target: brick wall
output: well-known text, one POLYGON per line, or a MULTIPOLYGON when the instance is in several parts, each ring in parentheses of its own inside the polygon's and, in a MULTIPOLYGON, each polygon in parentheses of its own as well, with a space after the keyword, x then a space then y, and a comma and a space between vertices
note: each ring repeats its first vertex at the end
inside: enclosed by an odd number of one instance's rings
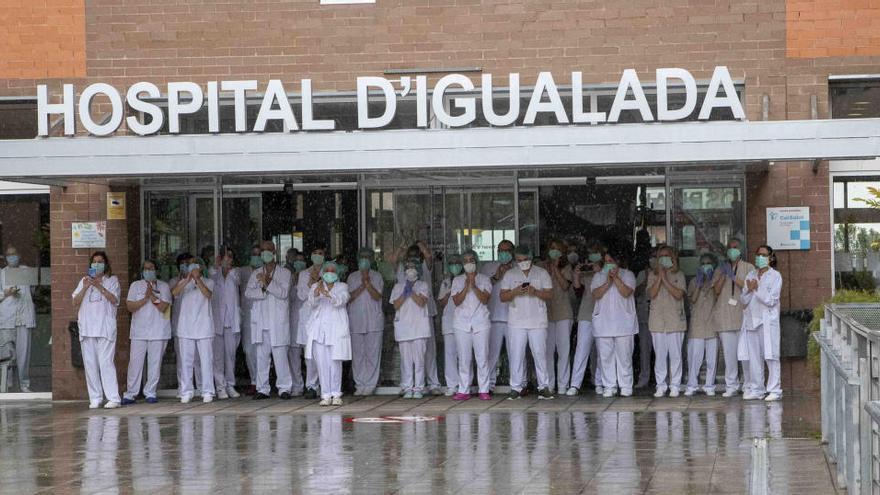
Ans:
POLYGON ((0 9, 0 44, 3 48, 3 55, 0 59, 0 78, 20 79, 28 78, 82 77, 85 73, 86 61, 85 7, 84 0, 51 0, 40 2, 24 0, 5 0, 0 9))
POLYGON ((869 0, 787 0, 786 6, 787 36, 787 57, 798 58, 841 57, 864 55, 880 55, 880 2, 869 0))

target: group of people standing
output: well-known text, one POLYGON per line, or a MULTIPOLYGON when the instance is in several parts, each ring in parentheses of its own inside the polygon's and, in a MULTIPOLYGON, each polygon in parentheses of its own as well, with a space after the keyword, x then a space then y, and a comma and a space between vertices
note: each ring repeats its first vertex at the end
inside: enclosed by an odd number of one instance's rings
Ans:
POLYGON ((187 404, 199 393, 204 402, 238 396, 234 361, 239 344, 244 351, 254 400, 270 398, 270 369, 274 366, 278 398, 304 395, 326 405, 342 405, 342 362, 351 360, 356 395, 374 395, 379 380, 386 302, 393 307, 393 329, 400 355, 400 391, 405 399, 444 393, 455 400, 492 399, 502 348, 506 345, 510 371, 510 400, 527 394, 529 371, 534 371, 539 399, 579 395, 589 367, 597 394, 631 396, 635 387, 648 386, 652 347, 657 397, 680 395, 686 339, 688 374, 685 396, 701 391, 714 396, 719 340, 725 359, 725 398, 738 394, 741 384, 745 399, 777 400, 781 397, 779 357, 779 298, 781 282, 772 248, 763 245, 756 251, 754 267, 742 258, 739 239, 730 239, 723 262, 710 253, 702 254, 696 276, 687 284, 673 247, 659 246, 648 268, 638 274, 628 270, 628 256, 593 242, 581 254, 560 241, 549 242, 544 259, 535 259, 530 249, 505 240, 497 246, 497 261, 481 262, 475 250, 446 256, 444 277, 435 296, 432 254, 424 243, 400 247, 386 259, 395 267, 390 295, 385 299, 385 279, 375 268, 374 251, 366 248, 357 252, 357 270, 347 275, 348 265, 327 260, 324 246, 315 246, 308 255, 290 248, 282 265, 271 241, 253 247, 247 266, 234 266, 235 252, 223 247, 210 269, 203 260, 185 253, 177 257, 179 275, 166 282, 157 279, 155 262, 144 261, 141 278, 130 286, 125 305, 131 314, 131 348, 126 391, 120 398, 115 371, 116 310, 122 293, 105 252, 92 254, 88 276, 81 278, 74 293, 91 407, 113 408, 135 402, 141 392, 148 403, 155 403, 162 357, 171 338, 175 344, 180 400, 187 404), (438 380, 434 316, 440 315, 446 390, 438 380), (633 354, 637 334, 642 366, 638 382, 634 386, 633 354), (574 355, 570 352, 573 327, 576 331, 574 355), (707 367, 702 386, 699 382, 701 366, 707 367), (739 361, 743 361, 743 380, 739 379, 739 361), (764 381, 764 365, 769 369, 769 381, 764 381))

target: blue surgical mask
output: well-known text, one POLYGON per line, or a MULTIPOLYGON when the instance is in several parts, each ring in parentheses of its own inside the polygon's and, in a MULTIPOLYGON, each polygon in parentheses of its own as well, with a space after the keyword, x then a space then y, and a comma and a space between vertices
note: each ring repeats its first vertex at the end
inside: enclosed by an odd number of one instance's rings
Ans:
POLYGON ((757 255, 755 259, 755 265, 758 269, 762 269, 768 267, 769 265, 769 257, 764 255, 757 255))
POLYGON ((556 249, 552 249, 548 251, 548 255, 550 259, 555 259, 553 260, 560 258, 562 255, 561 251, 560 251, 556 249))
POLYGON ((338 264, 337 267, 339 277, 344 277, 348 270, 348 266, 343 264, 338 264))
POLYGON ((179 272, 181 275, 185 275, 188 271, 189 266, 185 263, 183 263, 179 265, 179 272))
POLYGON ((498 255, 498 258, 501 263, 505 264, 511 262, 513 258, 512 254, 508 251, 500 251, 498 255))
POLYGON ((616 268, 618 266, 614 263, 605 263, 603 267, 603 272, 607 273, 611 271, 616 268))
POLYGON ((741 254, 740 250, 736 248, 729 248, 727 251, 727 256, 729 261, 736 261, 740 258, 741 254))
POLYGON ((457 276, 462 272, 463 268, 462 264, 458 263, 454 263, 449 265, 449 271, 453 276, 457 276))
POLYGON ((322 277, 325 282, 329 284, 335 283, 338 279, 338 274, 333 272, 326 272, 324 273, 323 273, 322 277))
POLYGON ((703 264, 701 267, 702 271, 707 275, 711 275, 714 270, 714 268, 712 264, 703 264))
POLYGON ((263 262, 261 258, 261 256, 255 255, 251 255, 250 258, 249 265, 253 268, 259 268, 263 266, 263 262))
POLYGON ((105 269, 105 263, 93 262, 92 264, 91 262, 91 267, 97 274, 101 274, 104 273, 105 269))
POLYGON ((371 260, 366 258, 362 258, 358 260, 358 266, 359 270, 361 270, 365 271, 370 269, 371 265, 371 260))
POLYGON ((20 263, 20 259, 18 255, 6 255, 6 260, 9 266, 13 267, 17 267, 20 263))
POLYGON ((661 267, 668 269, 673 267, 674 264, 672 258, 669 256, 661 256, 659 259, 659 263, 661 267))
POLYGON ((323 255, 319 254, 313 254, 309 257, 313 265, 317 265, 319 266, 323 265, 325 258, 323 255))
POLYGON ((272 252, 268 250, 263 250, 260 255, 261 261, 265 264, 272 263, 275 259, 275 254, 272 252))
POLYGON ((597 263, 601 261, 602 257, 601 254, 597 253, 589 253, 588 258, 589 262, 593 263, 597 263))
POLYGON ((202 271, 202 266, 198 263, 191 263, 188 268, 188 272, 192 272, 197 270, 202 271))
POLYGON ((302 260, 297 260, 292 263, 294 270, 298 272, 306 269, 306 262, 302 260))
POLYGON ((146 281, 150 281, 151 282, 156 280, 157 279, 156 272, 155 270, 143 270, 142 275, 144 280, 146 281))

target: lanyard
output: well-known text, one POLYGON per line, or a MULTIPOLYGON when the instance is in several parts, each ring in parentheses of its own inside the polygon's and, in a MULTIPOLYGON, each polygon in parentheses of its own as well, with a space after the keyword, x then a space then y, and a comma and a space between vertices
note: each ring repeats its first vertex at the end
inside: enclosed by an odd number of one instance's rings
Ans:
POLYGON ((735 294, 735 281, 738 269, 739 260, 736 261, 733 272, 734 276, 731 281, 731 296, 732 298, 735 294))

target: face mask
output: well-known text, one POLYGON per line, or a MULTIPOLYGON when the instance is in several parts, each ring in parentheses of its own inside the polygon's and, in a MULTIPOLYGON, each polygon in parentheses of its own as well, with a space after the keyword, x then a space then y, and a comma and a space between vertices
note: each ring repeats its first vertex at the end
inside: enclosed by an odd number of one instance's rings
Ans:
POLYGON ((712 264, 703 264, 701 268, 702 268, 703 272, 707 275, 711 274, 713 272, 714 268, 712 264))
POLYGON ((473 273, 476 271, 477 265, 474 263, 465 263, 463 266, 465 272, 468 273, 473 273))
POLYGON ((669 256, 662 256, 659 258, 659 262, 662 267, 667 269, 673 267, 673 262, 671 257, 669 256))
POLYGON ((765 268, 769 266, 769 257, 764 255, 757 255, 755 259, 755 266, 760 269, 761 269, 765 268))
POLYGON ((508 251, 500 251, 498 255, 499 261, 503 264, 509 263, 513 258, 511 253, 508 251))
POLYGON ((325 272, 322 276, 323 279, 326 283, 330 284, 335 283, 338 279, 338 274, 333 272, 325 272))
POLYGON ((359 270, 365 271, 370 269, 371 265, 371 260, 366 258, 362 258, 358 260, 358 266, 359 270))
POLYGON ((322 265, 324 262, 324 256, 319 254, 313 254, 309 257, 313 265, 322 265))
POLYGON ((91 268, 98 274, 100 274, 104 273, 105 269, 105 263, 101 263, 95 262, 91 264, 91 268))
POLYGON ((614 269, 618 266, 614 263, 606 263, 603 267, 603 272, 607 273, 613 270, 614 269))
POLYGON ((343 276, 347 273, 348 269, 348 266, 346 265, 338 265, 337 270, 338 270, 338 274, 341 278, 343 276))
POLYGON ((250 257, 250 261, 249 263, 251 267, 255 268, 259 268, 263 266, 263 262, 262 261, 261 256, 255 255, 251 255, 250 257))
POLYGON ((305 261, 301 260, 297 260, 292 263, 292 264, 295 271, 300 272, 298 271, 302 271, 306 268, 306 264, 305 261))
POLYGON ((560 258, 562 254, 560 250, 554 249, 552 249, 548 251, 548 255, 550 259, 555 259, 553 260, 560 258))
POLYGON ((261 253, 261 260, 266 264, 273 262, 275 260, 275 256, 273 252, 267 250, 263 250, 261 253))
POLYGON ((531 268, 532 262, 529 260, 523 260, 525 261, 521 261, 517 262, 518 267, 523 271, 527 271, 531 268))
POLYGON ((185 275, 188 271, 188 265, 186 264, 180 264, 179 267, 179 271, 181 275, 185 275))
POLYGON ((568 252, 567 258, 568 262, 573 265, 576 264, 579 260, 579 256, 578 254, 574 252, 570 252, 569 254, 568 252))
POLYGON ((414 282, 418 280, 419 276, 419 275, 418 271, 414 268, 410 268, 405 271, 406 279, 410 282, 414 282))
POLYGON ((154 270, 144 270, 142 273, 143 278, 145 281, 149 281, 151 282, 156 280, 156 271, 154 270))
POLYGON ((234 261, 230 258, 223 258, 221 261, 221 266, 225 268, 230 268, 232 265, 232 261, 234 261))
POLYGON ((193 263, 189 265, 189 267, 188 271, 190 272, 201 271, 202 268, 200 264, 196 263, 193 263))
POLYGON ((602 258, 600 254, 598 253, 589 253, 588 258, 589 262, 594 263, 598 263, 602 258))
POLYGON ((727 256, 730 261, 735 261, 739 259, 741 255, 741 251, 739 249, 735 248, 729 248, 727 251, 727 256))
POLYGON ((6 260, 9 266, 13 267, 17 267, 20 261, 20 259, 18 255, 8 255, 7 257, 6 255, 6 260))
POLYGON ((464 267, 460 264, 456 263, 449 265, 449 271, 453 276, 457 276, 458 275, 462 272, 463 268, 464 267))

